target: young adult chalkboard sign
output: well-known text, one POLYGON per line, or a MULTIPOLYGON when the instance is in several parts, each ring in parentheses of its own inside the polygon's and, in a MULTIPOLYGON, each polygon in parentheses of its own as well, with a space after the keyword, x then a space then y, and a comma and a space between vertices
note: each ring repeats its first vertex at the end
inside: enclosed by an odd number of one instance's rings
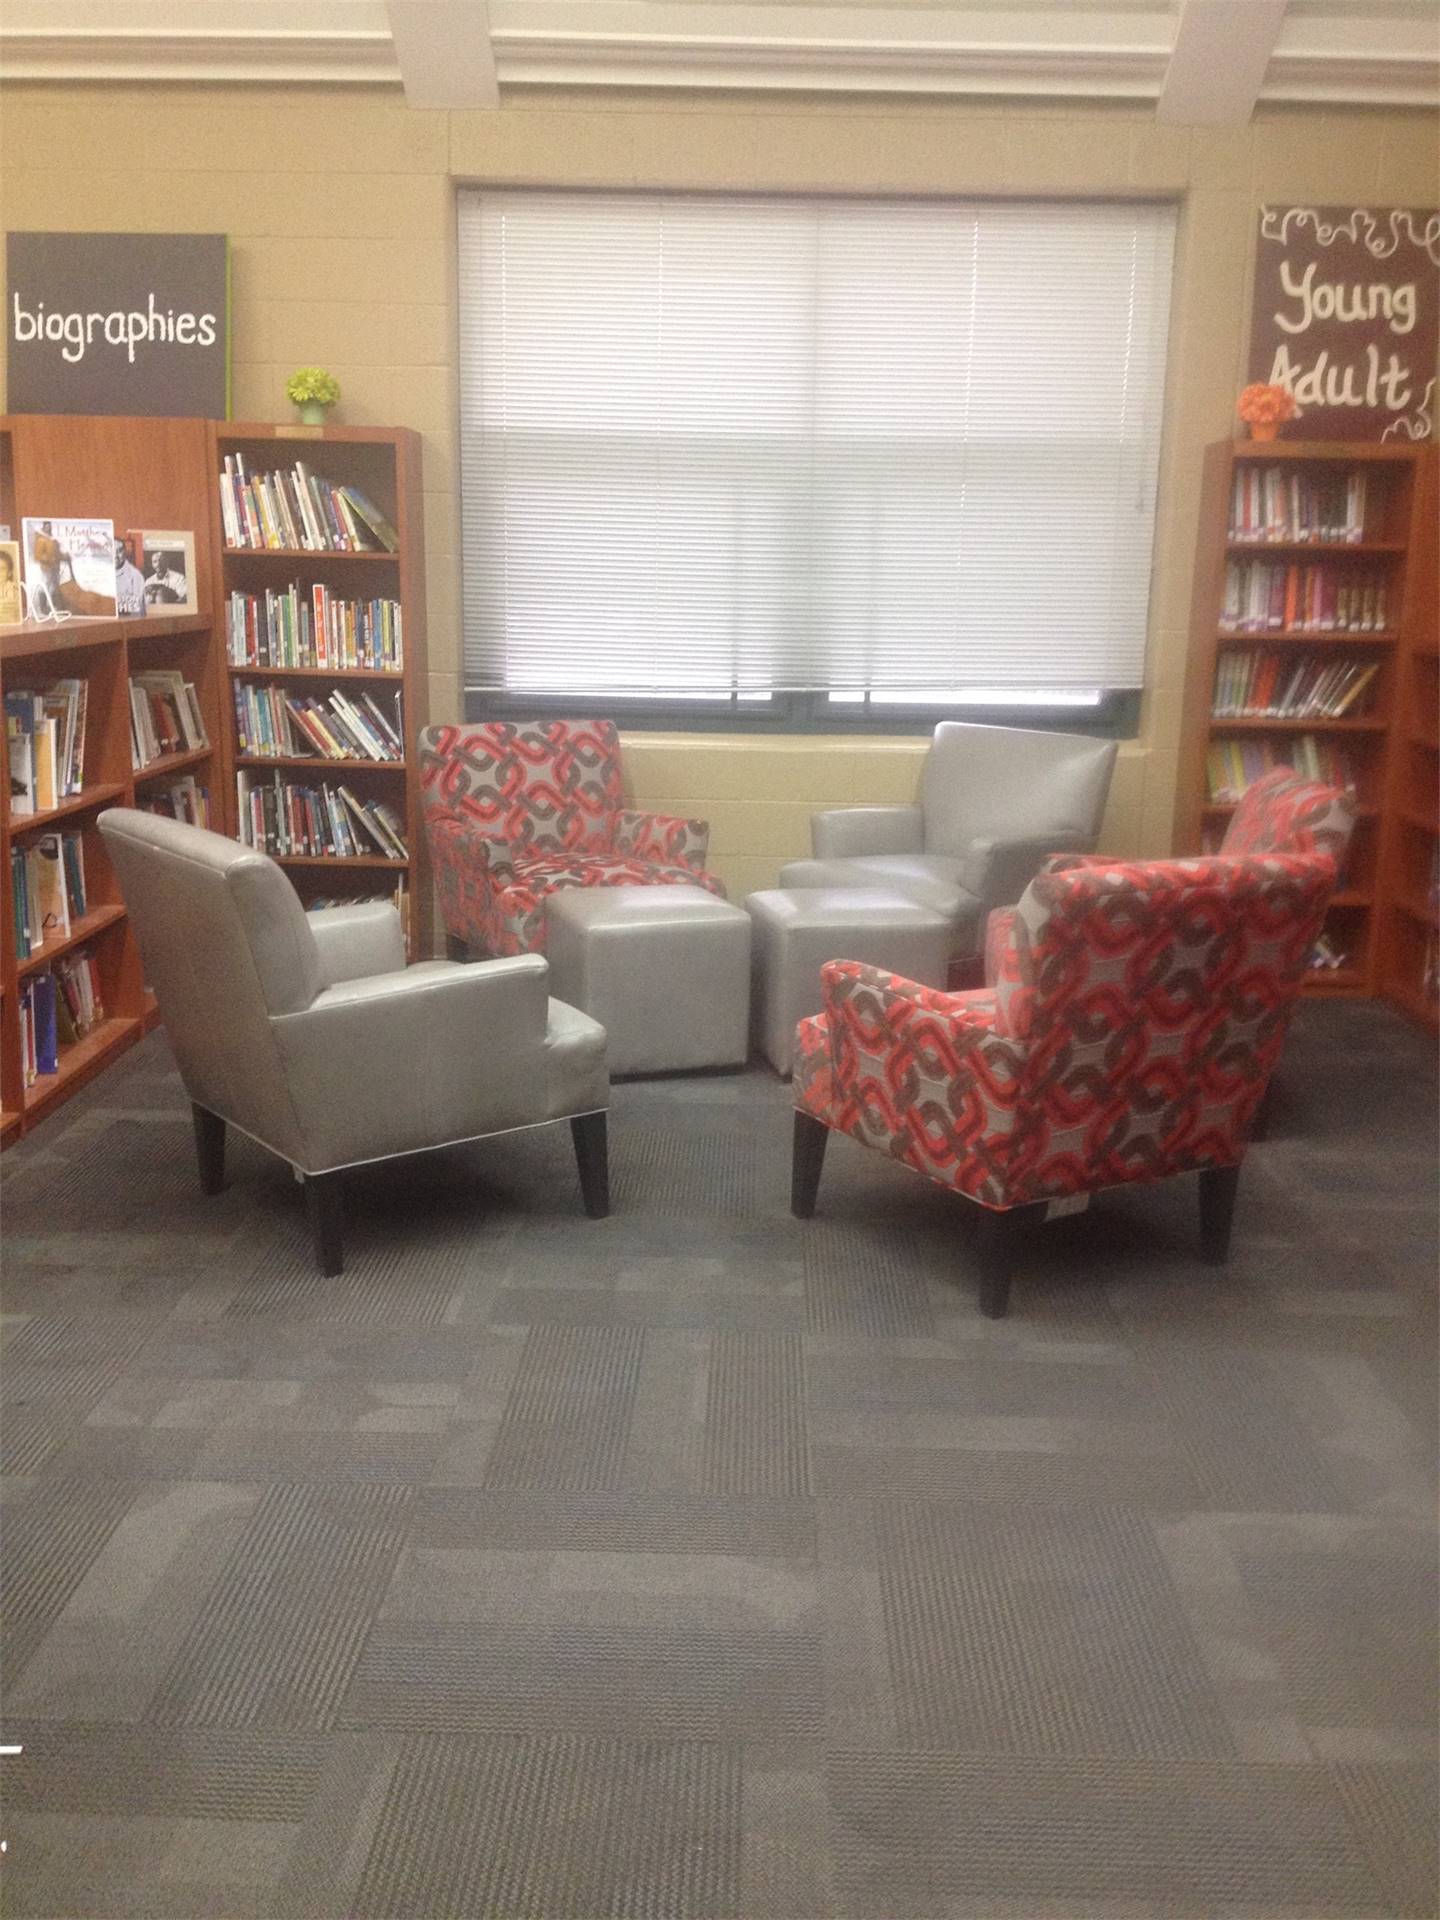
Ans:
POLYGON ((1322 207, 1264 207, 1260 216, 1248 378, 1287 387, 1297 403, 1297 417, 1285 427, 1286 439, 1419 440, 1433 436, 1440 290, 1440 211, 1322 207))
POLYGON ((9 410, 16 413, 229 417, 228 241, 225 235, 24 233, 7 236, 7 361, 9 410))

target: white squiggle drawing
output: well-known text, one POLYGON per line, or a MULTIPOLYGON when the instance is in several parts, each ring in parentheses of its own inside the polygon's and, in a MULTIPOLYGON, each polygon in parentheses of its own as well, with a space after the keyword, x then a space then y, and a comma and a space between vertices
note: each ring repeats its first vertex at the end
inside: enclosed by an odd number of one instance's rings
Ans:
POLYGON ((1433 376, 1427 384, 1422 400, 1413 414, 1403 415, 1388 424, 1381 436, 1381 440, 1402 439, 1413 441, 1429 440, 1433 433, 1432 406, 1436 383, 1433 376))
POLYGON ((1321 245, 1330 246, 1341 236, 1362 247, 1375 259, 1388 259, 1405 243, 1424 249, 1434 265, 1440 268, 1440 213, 1425 215, 1423 226, 1417 231, 1412 209, 1384 209, 1388 233, 1380 215, 1366 208, 1353 209, 1345 220, 1327 220, 1314 208, 1262 208, 1261 237, 1283 244, 1288 240, 1291 226, 1312 228, 1321 245))

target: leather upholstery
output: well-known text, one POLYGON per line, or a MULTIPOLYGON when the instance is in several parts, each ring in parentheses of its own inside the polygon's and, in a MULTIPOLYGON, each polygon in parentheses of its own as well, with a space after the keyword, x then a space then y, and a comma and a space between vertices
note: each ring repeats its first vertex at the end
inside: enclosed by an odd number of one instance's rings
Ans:
POLYGON ((492 722, 473 727, 436 726, 420 733, 421 776, 427 833, 439 900, 448 932, 478 952, 501 955, 543 951, 547 940, 547 900, 561 888, 694 884, 723 897, 723 885, 703 869, 709 839, 707 823, 623 808, 617 728, 609 721, 558 720, 541 723, 492 722))
POLYGON ((389 905, 306 913, 280 868, 268 858, 221 836, 143 812, 115 808, 99 820, 188 1094, 194 1102, 246 1132, 309 1175, 602 1108, 608 1101, 603 1028, 548 999, 546 964, 538 956, 467 967, 434 961, 405 969, 399 918, 389 905))
POLYGON ((1062 733, 946 722, 938 725, 924 765, 921 807, 832 809, 812 816, 813 860, 786 863, 779 876, 782 889, 882 886, 898 890, 951 917, 952 963, 966 960, 980 948, 984 918, 990 908, 1015 902, 1048 853, 1092 847, 1098 836, 1117 750, 1116 742, 1062 733))
POLYGON ((1320 853, 1137 863, 1062 860, 1032 881, 1000 936, 993 989, 949 995, 846 960, 823 968, 824 1011, 796 1030, 795 1105, 811 1117, 998 1211, 1116 1184, 1241 1163, 1254 1114, 1273 1071, 1334 879, 1333 860, 1320 853))
POLYGON ((549 957, 555 991, 602 1022, 606 1030, 609 1066, 613 1073, 644 1073, 742 1065, 748 1054, 751 928, 748 914, 696 886, 625 886, 560 892, 550 903, 549 957))
POLYGON ((745 904, 754 926, 754 1027, 760 1047, 779 1074, 790 1074, 797 1022, 821 1010, 821 966, 838 956, 885 968, 937 988, 946 984, 951 927, 947 918, 902 893, 850 889, 762 890, 749 895, 745 904))

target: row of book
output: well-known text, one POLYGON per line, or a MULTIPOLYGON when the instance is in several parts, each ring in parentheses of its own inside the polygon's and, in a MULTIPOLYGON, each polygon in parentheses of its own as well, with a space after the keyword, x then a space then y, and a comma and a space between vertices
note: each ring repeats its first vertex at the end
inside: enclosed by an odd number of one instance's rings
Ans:
POLYGON ((388 858, 409 859, 401 822, 394 809, 379 801, 361 801, 345 784, 310 786, 282 780, 281 775, 255 776, 242 770, 237 776, 240 840, 271 855, 352 858, 378 854, 388 858))
POLYGON ((47 942, 69 937, 74 923, 88 912, 82 836, 77 832, 40 834, 33 842, 11 848, 11 886, 16 958, 23 961, 47 942))
POLYGON ((227 454, 219 481, 223 528, 227 546, 236 549, 285 549, 324 552, 398 551, 398 534, 388 519, 360 490, 351 485, 337 485, 310 472, 303 461, 289 469, 247 475, 243 454, 227 454))
POLYGON ((1219 658, 1212 707, 1212 717, 1329 718, 1358 717, 1372 705, 1371 693, 1380 662, 1344 657, 1256 649, 1222 651, 1219 658))
POLYGON ((1360 469, 1339 473, 1285 469, 1238 462, 1233 472, 1229 534, 1231 541, 1317 542, 1361 542, 1366 535, 1366 473, 1360 469))
POLYGON ((130 675, 131 743, 132 767, 138 770, 167 755, 209 746, 196 688, 175 669, 154 669, 130 675))
POLYGON ((135 803, 138 809, 177 820, 184 824, 206 828, 212 826, 209 789, 197 784, 193 776, 186 776, 166 786, 150 786, 137 794, 135 803))
POLYGON ((1343 745, 1309 733, 1278 741, 1264 738, 1212 740, 1207 750, 1206 770, 1208 799, 1213 803, 1226 804, 1238 801, 1250 784, 1277 766, 1287 766, 1317 781, 1352 794, 1357 790, 1353 765, 1343 745))
POLYGON ((1358 571, 1352 565, 1290 564, 1231 560, 1227 565, 1220 627, 1229 632, 1276 630, 1303 632, 1382 632, 1386 628, 1388 609, 1387 584, 1382 575, 1372 571, 1358 571))
POLYGON ((337 686, 326 698, 288 693, 280 686, 236 682, 233 689, 239 747, 243 755, 262 757, 313 756, 331 759, 364 759, 387 763, 401 762, 405 755, 400 691, 363 691, 354 699, 337 686))
POLYGON ((401 604, 395 599, 346 600, 317 583, 307 591, 295 583, 283 592, 270 590, 261 595, 232 591, 227 602, 227 655, 232 667, 335 668, 399 672, 403 666, 403 632, 401 604))
POLYGON ((24 1084, 33 1086, 39 1077, 58 1073, 61 1052, 95 1028, 105 1018, 99 966, 92 951, 84 948, 63 957, 26 979, 21 986, 19 1010, 24 1084))
POLYGON ((19 817, 48 811, 82 790, 88 683, 84 678, 67 678, 43 690, 16 689, 4 694, 4 703, 11 814, 19 817))

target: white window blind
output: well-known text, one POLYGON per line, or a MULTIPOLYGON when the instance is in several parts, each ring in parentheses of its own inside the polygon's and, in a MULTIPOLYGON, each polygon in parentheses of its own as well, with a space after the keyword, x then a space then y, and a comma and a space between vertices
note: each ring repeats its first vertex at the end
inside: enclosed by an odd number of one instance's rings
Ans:
POLYGON ((458 203, 466 684, 521 693, 760 697, 785 689, 924 694, 1138 687, 1142 681, 1174 227, 1173 210, 1155 205, 870 201, 463 190, 458 203))

